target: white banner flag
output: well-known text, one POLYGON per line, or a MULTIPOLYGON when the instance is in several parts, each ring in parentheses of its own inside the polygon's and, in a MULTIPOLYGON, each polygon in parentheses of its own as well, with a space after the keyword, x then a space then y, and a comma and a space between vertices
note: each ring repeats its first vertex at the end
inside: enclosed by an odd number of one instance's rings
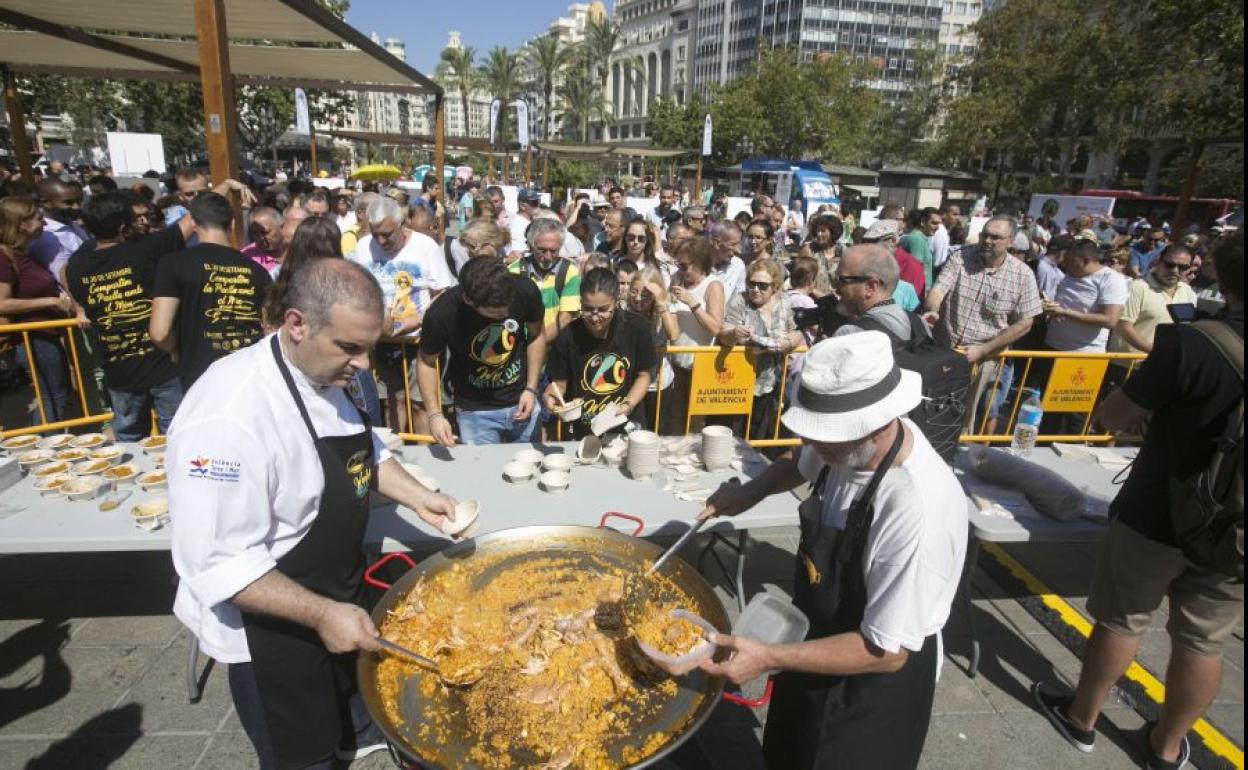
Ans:
POLYGON ((500 100, 495 99, 491 102, 490 109, 489 136, 490 144, 493 145, 495 141, 500 105, 500 100))
POLYGON ((311 133, 311 127, 308 102, 306 92, 301 88, 295 88, 295 95, 296 119, 296 133, 307 135, 311 133))
POLYGON ((518 141, 521 149, 527 149, 529 142, 529 116, 527 103, 521 99, 517 99, 513 104, 517 114, 518 134, 518 141))
POLYGON ((705 117, 702 141, 702 156, 710 156, 712 153, 712 117, 708 112, 705 117))

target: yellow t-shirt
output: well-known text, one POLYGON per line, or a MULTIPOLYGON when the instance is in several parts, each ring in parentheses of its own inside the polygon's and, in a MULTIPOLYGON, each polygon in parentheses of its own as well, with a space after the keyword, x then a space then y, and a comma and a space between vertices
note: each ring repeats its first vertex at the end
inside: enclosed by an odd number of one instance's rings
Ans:
MULTIPOLYGON (((1136 331, 1142 338, 1152 343, 1158 325, 1172 322, 1168 309, 1169 304, 1196 304, 1196 295, 1187 283, 1179 282, 1172 295, 1167 295, 1162 285, 1150 274, 1131 282, 1127 299, 1119 320, 1131 323, 1136 331)), ((1113 353, 1141 353, 1117 333, 1111 335, 1107 350, 1113 353)), ((1114 360, 1115 364, 1126 366, 1133 362, 1124 360, 1114 360)))

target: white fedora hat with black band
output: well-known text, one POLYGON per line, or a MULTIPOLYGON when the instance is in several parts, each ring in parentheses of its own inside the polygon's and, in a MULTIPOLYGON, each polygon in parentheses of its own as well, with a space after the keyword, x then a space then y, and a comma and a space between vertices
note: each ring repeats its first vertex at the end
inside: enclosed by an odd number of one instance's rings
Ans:
POLYGON ((866 331, 823 340, 812 347, 805 357, 795 402, 782 416, 782 423, 800 437, 813 441, 835 443, 856 441, 887 425, 892 420, 907 414, 921 402, 921 378, 918 373, 900 368, 895 363, 889 337, 880 331, 866 331))

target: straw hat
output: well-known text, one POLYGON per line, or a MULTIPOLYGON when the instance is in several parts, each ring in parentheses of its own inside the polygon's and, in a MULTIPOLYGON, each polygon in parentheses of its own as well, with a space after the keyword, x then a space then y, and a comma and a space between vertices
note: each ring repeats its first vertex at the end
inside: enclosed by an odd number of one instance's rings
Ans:
POLYGON ((782 415, 783 424, 802 438, 827 443, 849 442, 861 439, 914 409, 921 401, 921 378, 918 373, 900 368, 895 364, 889 337, 880 331, 866 331, 823 340, 812 347, 805 357, 795 404, 782 415))

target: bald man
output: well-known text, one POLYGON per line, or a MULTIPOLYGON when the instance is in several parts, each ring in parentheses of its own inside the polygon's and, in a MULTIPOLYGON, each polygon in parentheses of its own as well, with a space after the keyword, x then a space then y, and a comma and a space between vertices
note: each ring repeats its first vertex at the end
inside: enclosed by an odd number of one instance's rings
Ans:
POLYGON ((243 255, 250 259, 270 273, 284 260, 288 242, 283 236, 282 230, 285 221, 281 213, 270 207, 260 207, 253 210, 248 230, 252 241, 241 250, 243 255))
POLYGON ((868 328, 884 331, 896 340, 907 341, 913 336, 910 315, 893 299, 900 281, 898 265, 892 253, 884 246, 877 244, 851 246, 845 252, 832 279, 841 297, 836 310, 851 320, 835 332, 835 336, 863 331, 868 328))
POLYGON ((48 268, 50 272, 60 280, 63 268, 70 256, 89 239, 89 235, 79 223, 82 215, 83 189, 77 182, 67 182, 55 176, 40 181, 37 187, 39 201, 45 216, 44 232, 27 248, 28 255, 48 268))

